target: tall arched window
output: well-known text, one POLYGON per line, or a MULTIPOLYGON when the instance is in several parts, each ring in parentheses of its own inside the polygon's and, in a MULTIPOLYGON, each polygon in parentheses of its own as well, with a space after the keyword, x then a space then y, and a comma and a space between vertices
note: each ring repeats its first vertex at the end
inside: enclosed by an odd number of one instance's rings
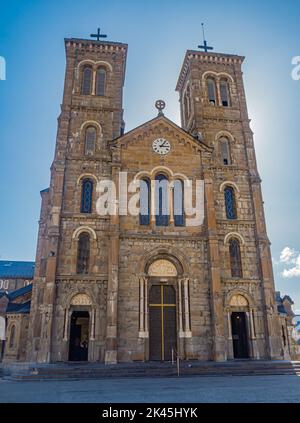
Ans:
POLYGON ((86 128, 85 137, 85 155, 94 155, 95 151, 95 146, 96 142, 97 132, 96 128, 92 126, 90 126, 86 128))
POLYGON ((79 236, 78 242, 77 261, 77 273, 80 274, 85 274, 89 273, 90 250, 90 237, 88 233, 81 233, 79 236))
POLYGON ((221 80, 220 83, 220 90, 221 102, 222 106, 227 107, 231 106, 230 105, 229 86, 228 81, 226 80, 221 80))
POLYGON ((16 329, 15 325, 12 325, 10 332, 9 343, 9 347, 12 348, 14 347, 15 341, 15 333, 16 329))
POLYGON ((155 208, 156 226, 169 226, 169 182, 167 178, 164 174, 158 174, 155 178, 155 208))
POLYGON ((185 224, 184 211, 184 188, 183 181, 179 180, 175 180, 174 183, 173 197, 174 211, 174 225, 177 226, 184 226, 185 224))
POLYGON ((234 277, 242 277, 242 265, 241 261, 240 244, 238 239, 234 238, 231 238, 229 242, 230 263, 231 269, 231 276, 234 277))
POLYGON ((151 195, 150 180, 145 178, 140 181, 140 225, 149 225, 150 223, 150 211, 151 195))
POLYGON ((83 69, 82 80, 82 89, 81 91, 83 95, 90 95, 92 91, 92 87, 93 71, 91 67, 88 66, 83 69))
POLYGON ((216 87, 215 80, 212 78, 208 78, 207 81, 207 90, 209 103, 212 105, 215 105, 216 103, 216 87))
POLYGON ((96 80, 96 95, 100 96, 104 96, 105 95, 106 81, 106 70, 102 67, 101 67, 97 69, 96 80))
POLYGON ((92 211, 92 207, 93 187, 93 181, 90 179, 83 179, 82 184, 81 206, 81 213, 91 213, 92 211))
POLYGON ((235 196, 235 192, 233 187, 229 186, 227 186, 226 188, 225 186, 224 193, 225 203, 226 215, 227 219, 236 219, 237 217, 236 203, 235 196))
POLYGON ((220 146, 220 150, 221 160, 222 164, 226 166, 231 164, 230 155, 229 142, 227 138, 223 137, 219 140, 220 146))

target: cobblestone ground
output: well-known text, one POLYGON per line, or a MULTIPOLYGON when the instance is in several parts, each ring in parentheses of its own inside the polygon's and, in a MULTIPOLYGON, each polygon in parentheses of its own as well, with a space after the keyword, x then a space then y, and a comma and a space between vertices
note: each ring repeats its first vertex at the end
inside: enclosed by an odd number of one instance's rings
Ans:
POLYGON ((45 402, 52 403, 63 402, 83 403, 94 402, 103 403, 126 402, 155 402, 159 403, 174 402, 179 403, 200 402, 236 402, 240 403, 249 402, 282 402, 300 402, 300 376, 252 376, 200 377, 165 378, 132 378, 92 380, 58 381, 26 382, 16 382, 0 380, 0 402, 45 402))

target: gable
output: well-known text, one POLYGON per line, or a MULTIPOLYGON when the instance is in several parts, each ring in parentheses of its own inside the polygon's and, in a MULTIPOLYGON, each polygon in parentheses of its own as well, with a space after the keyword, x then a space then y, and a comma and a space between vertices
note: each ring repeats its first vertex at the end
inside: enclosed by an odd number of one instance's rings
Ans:
POLYGON ((179 145, 189 147, 194 153, 198 154, 202 151, 206 151, 211 152, 213 149, 189 134, 173 122, 164 116, 159 116, 139 126, 111 142, 112 146, 126 147, 130 144, 136 144, 140 143, 145 139, 151 137, 154 139, 159 137, 166 138, 171 138, 177 141, 179 145))

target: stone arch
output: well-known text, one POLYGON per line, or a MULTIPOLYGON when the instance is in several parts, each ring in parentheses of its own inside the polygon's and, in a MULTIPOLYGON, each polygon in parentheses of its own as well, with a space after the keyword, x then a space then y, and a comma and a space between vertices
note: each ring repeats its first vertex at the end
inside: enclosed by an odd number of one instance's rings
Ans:
POLYGON ((231 232, 227 234, 226 234, 224 238, 224 244, 227 245, 230 239, 233 238, 238 238, 241 243, 241 245, 245 246, 245 241, 243 237, 239 233, 235 232, 231 232))
POLYGON ((230 141, 235 142, 235 138, 234 137, 229 131, 223 130, 221 131, 220 131, 216 134, 215 139, 216 142, 220 140, 220 138, 224 137, 229 139, 230 141))
POLYGON ((77 180, 77 186, 80 185, 81 181, 86 178, 89 179, 93 179, 96 184, 98 183, 98 179, 97 178, 94 174, 88 173, 84 173, 80 175, 77 180))
POLYGON ((219 189, 221 193, 223 192, 226 186, 232 186, 230 187, 234 188, 237 198, 238 197, 240 196, 240 192, 239 188, 237 184, 231 181, 225 181, 220 185, 220 189, 219 189))
POLYGON ((80 128, 81 133, 89 126, 96 126, 99 130, 99 134, 102 134, 103 130, 102 132, 102 126, 96 121, 92 120, 88 120, 84 122, 83 122, 80 128))
POLYGON ((88 226, 81 226, 78 228, 73 232, 72 239, 78 241, 79 235, 83 232, 87 232, 92 235, 93 239, 96 240, 97 240, 97 236, 95 230, 88 226))
POLYGON ((113 70, 112 66, 109 62, 103 61, 96 61, 95 63, 94 61, 95 67, 99 68, 97 67, 102 67, 102 66, 106 68, 107 69, 112 72, 113 70))

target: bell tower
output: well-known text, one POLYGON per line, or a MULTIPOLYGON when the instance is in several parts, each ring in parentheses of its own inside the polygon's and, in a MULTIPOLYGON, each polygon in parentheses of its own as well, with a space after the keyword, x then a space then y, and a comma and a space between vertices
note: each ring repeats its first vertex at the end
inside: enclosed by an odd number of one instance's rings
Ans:
POLYGON ((88 339, 90 347, 89 358, 92 362, 103 358, 106 331, 97 329, 99 314, 105 311, 108 274, 107 263, 107 252, 110 241, 106 235, 110 221, 97 216, 95 194, 98 178, 111 176, 111 152, 108 146, 108 142, 120 136, 124 132, 123 109, 122 105, 127 51, 127 44, 100 40, 101 36, 99 29, 95 40, 71 38, 65 39, 66 67, 63 99, 58 124, 55 155, 51 168, 50 188, 41 192, 42 202, 36 259, 36 268, 33 288, 29 332, 28 359, 40 362, 68 360, 68 343, 71 321, 70 309, 66 308, 65 301, 69 301, 71 309, 76 294, 86 291, 83 307, 89 307, 83 312, 88 313, 90 321, 88 339), (90 256, 93 260, 84 255, 84 242, 90 246, 90 256), (80 238, 82 243, 81 253, 78 252, 80 238), (75 265, 80 255, 80 266, 75 265), (93 302, 96 297, 99 301, 93 302))
POLYGON ((176 89, 179 93, 182 128, 214 149, 210 157, 202 157, 203 175, 205 186, 207 225, 208 259, 211 269, 211 310, 214 332, 213 360, 222 360, 232 357, 231 309, 224 310, 224 297, 235 289, 251 293, 256 316, 262 312, 264 318, 249 316, 253 340, 253 356, 273 358, 280 357, 281 342, 275 300, 275 291, 269 241, 266 230, 260 178, 257 169, 252 131, 250 127, 243 81, 242 68, 244 57, 236 55, 215 53, 204 41, 203 51, 187 50, 181 70, 176 89), (255 338, 255 325, 258 320, 264 329, 264 342, 255 338), (235 253, 236 262, 240 260, 240 272, 233 269, 229 270, 235 253), (232 242, 238 248, 233 252, 232 242))

